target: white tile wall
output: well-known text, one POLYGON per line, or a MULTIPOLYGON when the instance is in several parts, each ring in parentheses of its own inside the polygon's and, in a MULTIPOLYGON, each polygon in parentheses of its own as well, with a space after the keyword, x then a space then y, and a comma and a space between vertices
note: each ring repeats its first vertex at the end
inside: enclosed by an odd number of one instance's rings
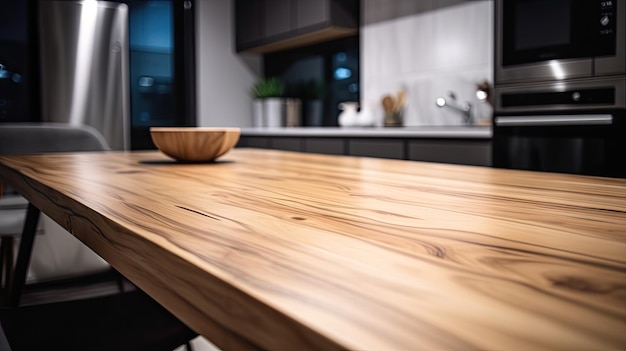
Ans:
MULTIPOLYGON (((475 96, 475 84, 483 80, 493 81, 493 2, 489 0, 468 2, 391 20, 365 25, 361 28, 361 75, 362 103, 377 107, 378 120, 382 121, 382 108, 379 102, 384 94, 393 93, 400 89, 405 89, 408 94, 408 103, 405 115, 405 125, 412 126, 435 125, 459 125, 462 120, 460 114, 447 108, 442 109, 435 105, 435 99, 440 96, 447 96, 450 91, 455 92, 459 101, 471 101, 478 118, 490 116, 490 108, 487 104, 477 100, 475 96)), ((392 7, 395 2, 385 2, 392 7)))

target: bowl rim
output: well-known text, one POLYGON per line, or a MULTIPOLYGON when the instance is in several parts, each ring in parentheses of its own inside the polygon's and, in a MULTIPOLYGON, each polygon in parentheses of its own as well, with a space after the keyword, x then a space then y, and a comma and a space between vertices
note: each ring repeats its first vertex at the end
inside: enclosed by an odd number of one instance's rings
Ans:
POLYGON ((240 132, 241 129, 237 127, 150 127, 150 132, 240 132))

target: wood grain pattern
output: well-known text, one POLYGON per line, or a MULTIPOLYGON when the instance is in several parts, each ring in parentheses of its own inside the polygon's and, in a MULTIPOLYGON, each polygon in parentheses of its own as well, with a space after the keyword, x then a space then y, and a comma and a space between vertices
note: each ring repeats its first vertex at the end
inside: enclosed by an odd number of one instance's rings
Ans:
POLYGON ((626 349, 626 180, 528 172, 464 166, 236 148, 219 161, 211 164, 177 164, 157 152, 122 152, 0 157, 0 178, 6 181, 189 325, 224 349, 268 349, 443 350, 466 349, 507 350, 609 350, 626 349))

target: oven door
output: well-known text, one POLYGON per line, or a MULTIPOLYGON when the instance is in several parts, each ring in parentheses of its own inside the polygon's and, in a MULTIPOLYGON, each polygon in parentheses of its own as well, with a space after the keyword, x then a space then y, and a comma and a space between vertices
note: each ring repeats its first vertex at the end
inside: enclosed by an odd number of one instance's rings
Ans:
POLYGON ((626 178, 626 126, 624 122, 626 113, 622 110, 611 113, 583 114, 571 114, 496 116, 494 120, 493 149, 493 163, 494 167, 539 171, 626 178))

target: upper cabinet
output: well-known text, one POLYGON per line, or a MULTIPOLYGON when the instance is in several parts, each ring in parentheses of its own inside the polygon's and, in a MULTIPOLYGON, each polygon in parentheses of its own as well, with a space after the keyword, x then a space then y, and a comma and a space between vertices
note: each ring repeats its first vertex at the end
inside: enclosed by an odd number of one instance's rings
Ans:
POLYGON ((237 52, 265 53, 302 46, 353 35, 358 32, 359 24, 359 0, 235 0, 235 12, 236 48, 237 52))

